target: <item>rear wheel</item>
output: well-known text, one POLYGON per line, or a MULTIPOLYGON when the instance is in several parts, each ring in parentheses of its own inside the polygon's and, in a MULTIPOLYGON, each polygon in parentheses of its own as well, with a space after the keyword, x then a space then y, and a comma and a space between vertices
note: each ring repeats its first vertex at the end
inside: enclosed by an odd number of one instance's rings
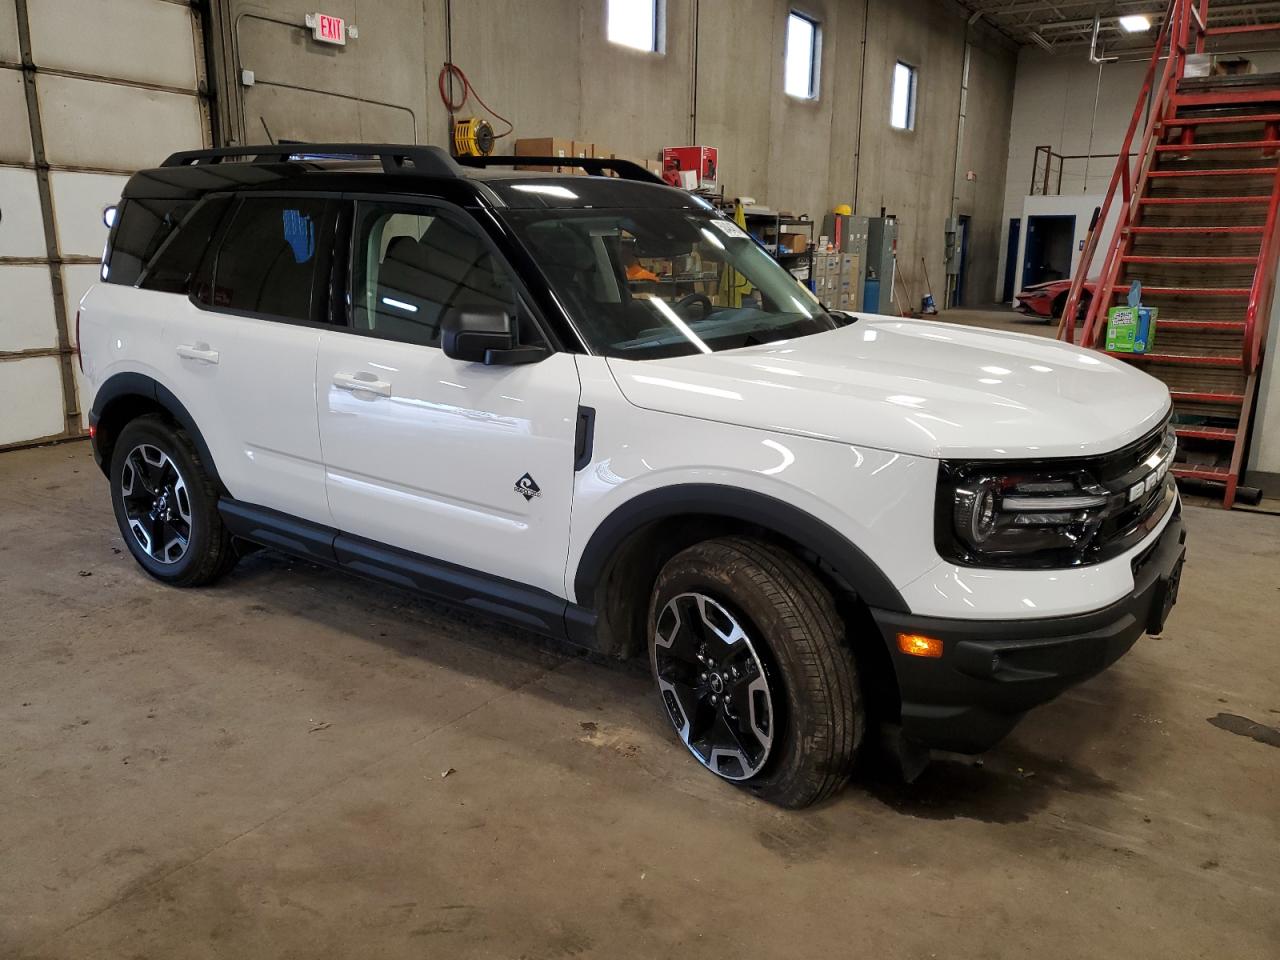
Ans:
POLYGON ((160 417, 148 415, 127 423, 115 442, 110 469, 110 479, 113 509, 125 543, 139 564, 155 578, 179 586, 194 586, 212 582, 232 567, 237 559, 230 538, 217 511, 217 488, 186 433, 160 417))
POLYGON ((833 598, 810 569, 787 552, 758 541, 733 537, 707 541, 686 549, 667 563, 656 582, 650 605, 649 638, 651 664, 663 705, 680 739, 699 762, 720 777, 785 807, 804 807, 831 795, 846 782, 866 723, 854 663, 833 598))

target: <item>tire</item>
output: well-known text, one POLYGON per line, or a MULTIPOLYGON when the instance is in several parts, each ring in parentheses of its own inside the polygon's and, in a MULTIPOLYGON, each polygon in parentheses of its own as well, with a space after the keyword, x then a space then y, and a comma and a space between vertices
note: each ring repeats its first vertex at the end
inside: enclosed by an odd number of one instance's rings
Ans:
POLYGON ((650 661, 664 710, 680 738, 697 760, 716 774, 782 807, 802 808, 831 796, 846 783, 867 725, 854 659, 832 596, 807 566, 786 551, 742 536, 700 542, 673 557, 659 573, 651 598, 648 622, 650 661))
POLYGON ((145 415, 126 424, 114 445, 109 474, 113 509, 124 541, 141 567, 155 579, 177 586, 198 586, 213 582, 232 568, 237 559, 230 536, 217 512, 218 489, 186 432, 157 415, 145 415))

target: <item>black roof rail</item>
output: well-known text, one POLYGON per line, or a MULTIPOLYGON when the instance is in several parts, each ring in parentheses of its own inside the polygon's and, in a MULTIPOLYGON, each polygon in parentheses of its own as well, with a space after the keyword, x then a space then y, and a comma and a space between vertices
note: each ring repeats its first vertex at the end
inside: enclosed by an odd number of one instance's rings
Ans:
POLYGON ((387 173, 410 172, 432 176, 456 178, 463 174, 447 151, 437 146, 423 145, 362 143, 318 143, 295 142, 275 144, 235 146, 175 152, 162 163, 162 167, 188 166, 220 163, 229 158, 250 158, 253 163, 285 162, 292 158, 323 159, 378 159, 387 173))
POLYGON ((620 159, 600 158, 522 156, 463 156, 455 159, 457 164, 474 167, 505 166, 524 166, 537 167, 572 166, 582 168, 589 174, 598 176, 611 172, 623 179, 645 182, 665 184, 661 177, 637 163, 620 159))

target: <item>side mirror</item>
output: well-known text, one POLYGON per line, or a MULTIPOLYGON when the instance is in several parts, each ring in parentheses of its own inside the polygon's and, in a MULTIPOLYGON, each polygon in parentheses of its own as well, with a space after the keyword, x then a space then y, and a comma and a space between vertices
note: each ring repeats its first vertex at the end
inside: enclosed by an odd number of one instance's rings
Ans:
POLYGON ((459 361, 495 365, 528 363, 540 361, 547 353, 541 346, 517 346, 517 322, 514 316, 501 308, 449 308, 441 322, 441 345, 446 356, 459 361))

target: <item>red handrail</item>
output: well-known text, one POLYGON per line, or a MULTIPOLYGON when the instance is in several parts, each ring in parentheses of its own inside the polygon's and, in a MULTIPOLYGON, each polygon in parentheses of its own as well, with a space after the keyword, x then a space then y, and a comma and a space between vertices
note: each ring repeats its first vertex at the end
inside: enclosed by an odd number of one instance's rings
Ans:
POLYGON ((1255 372, 1261 359, 1270 315, 1278 250, 1276 237, 1278 218, 1277 209, 1280 204, 1280 165, 1272 184, 1272 191, 1264 227, 1262 245, 1259 252, 1258 263, 1251 286, 1245 320, 1245 330, 1242 349, 1242 360, 1247 375, 1255 372))
MULTIPOLYGON (((1172 51, 1171 36, 1175 10, 1191 0, 1169 0, 1164 19, 1143 80, 1141 91, 1127 130, 1099 215, 1096 229, 1089 235, 1070 288, 1060 324, 1058 338, 1074 343, 1075 337, 1076 317, 1083 288, 1118 187, 1122 187, 1124 202, 1128 202, 1132 194, 1130 179, 1130 155, 1134 137, 1150 94, 1157 64, 1167 40, 1172 51)), ((1086 331, 1097 310, 1103 290, 1099 287, 1090 301, 1086 319, 1086 331)), ((1161 79, 1161 91, 1165 88, 1172 56, 1171 54, 1161 79)), ((1123 217, 1116 226, 1118 230, 1124 222, 1123 217)))

